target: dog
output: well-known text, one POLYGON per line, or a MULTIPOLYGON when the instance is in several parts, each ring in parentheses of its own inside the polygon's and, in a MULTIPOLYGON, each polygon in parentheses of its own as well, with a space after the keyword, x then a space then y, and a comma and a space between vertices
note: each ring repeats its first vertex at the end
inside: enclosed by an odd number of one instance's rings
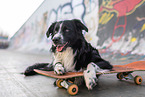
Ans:
POLYGON ((39 63, 34 65, 27 68, 25 72, 25 75, 32 75, 36 73, 32 70, 35 69, 55 70, 54 71, 54 73, 60 75, 65 74, 65 72, 76 72, 83 71, 85 83, 88 90, 91 90, 95 86, 97 81, 96 72, 102 72, 102 73, 106 71, 111 70, 113 66, 107 61, 102 58, 101 57, 98 51, 98 50, 91 46, 91 44, 87 42, 83 35, 83 30, 87 32, 88 32, 88 28, 79 20, 78 19, 75 19, 71 20, 66 20, 52 23, 52 25, 51 25, 46 33, 47 38, 49 38, 51 35, 51 39, 53 43, 51 49, 52 52, 54 56, 54 60, 53 60, 52 64, 46 64, 48 63, 42 64, 44 63, 39 64, 39 63))

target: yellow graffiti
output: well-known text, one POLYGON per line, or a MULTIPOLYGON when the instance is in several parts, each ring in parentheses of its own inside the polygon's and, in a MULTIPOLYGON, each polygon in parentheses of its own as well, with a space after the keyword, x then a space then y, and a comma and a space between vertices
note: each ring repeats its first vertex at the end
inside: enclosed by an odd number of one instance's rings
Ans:
POLYGON ((140 31, 141 32, 143 32, 145 29, 145 23, 144 23, 140 31))
POLYGON ((103 0, 102 5, 103 6, 105 6, 107 8, 113 8, 113 5, 111 4, 112 0, 103 0), (110 7, 110 5, 111 5, 111 6, 110 7))
MULTIPOLYGON (((114 10, 114 5, 119 2, 122 2, 124 0, 103 0, 102 4, 101 5, 106 8, 102 8, 104 9, 101 11, 111 12, 115 12, 117 15, 118 17, 119 13, 115 8, 114 10)), ((145 2, 145 0, 142 0, 141 2, 136 5, 135 4, 134 10, 133 8, 130 12, 126 12, 125 16, 126 15, 130 15, 131 14, 140 6, 145 2)), ((131 1, 132 0, 130 0, 130 1, 131 1)))
POLYGON ((112 19, 114 15, 115 14, 109 13, 104 13, 99 20, 100 25, 101 24, 105 24, 109 22, 108 21, 112 19))
POLYGON ((104 13, 99 20, 99 23, 102 24, 102 22, 106 16, 107 14, 108 13, 104 13))
POLYGON ((137 39, 134 37, 132 37, 131 42, 135 42, 137 39))

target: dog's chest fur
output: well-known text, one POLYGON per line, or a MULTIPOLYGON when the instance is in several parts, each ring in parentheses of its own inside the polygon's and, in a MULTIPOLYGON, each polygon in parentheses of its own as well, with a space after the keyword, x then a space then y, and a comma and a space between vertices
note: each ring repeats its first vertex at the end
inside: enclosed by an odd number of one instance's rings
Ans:
POLYGON ((61 52, 58 52, 54 53, 54 56, 55 60, 61 62, 64 67, 67 73, 69 71, 74 71, 75 69, 74 70, 75 66, 74 60, 75 54, 73 53, 73 49, 71 47, 67 47, 65 51, 61 52))

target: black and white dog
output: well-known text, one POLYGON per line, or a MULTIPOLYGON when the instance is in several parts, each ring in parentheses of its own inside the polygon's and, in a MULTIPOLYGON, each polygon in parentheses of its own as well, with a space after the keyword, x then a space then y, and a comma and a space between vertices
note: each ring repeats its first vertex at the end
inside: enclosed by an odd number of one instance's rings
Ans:
POLYGON ((25 72, 25 75, 30 75, 34 73, 33 69, 36 68, 44 68, 48 70, 49 69, 52 67, 53 67, 54 73, 58 74, 59 75, 63 74, 66 72, 79 71, 83 71, 84 73, 84 77, 86 85, 89 90, 93 88, 94 85, 96 85, 97 78, 96 76, 96 72, 104 72, 107 70, 105 69, 110 70, 112 69, 112 65, 110 65, 110 63, 101 58, 97 49, 93 48, 85 39, 82 33, 82 30, 88 31, 87 27, 78 20, 76 19, 72 19, 74 20, 68 20, 56 22, 51 25, 46 34, 48 38, 50 35, 53 42, 53 44, 51 50, 52 51, 54 55, 54 59, 52 65, 53 66, 46 64, 38 64, 28 67, 25 72))

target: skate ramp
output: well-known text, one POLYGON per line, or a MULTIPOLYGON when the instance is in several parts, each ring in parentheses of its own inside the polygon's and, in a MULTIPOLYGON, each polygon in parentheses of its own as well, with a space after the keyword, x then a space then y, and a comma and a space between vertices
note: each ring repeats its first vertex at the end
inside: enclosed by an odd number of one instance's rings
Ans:
POLYGON ((43 3, 26 22, 17 32, 11 39, 10 48, 8 49, 13 49, 21 51, 38 52, 49 52, 49 50, 51 46, 51 40, 46 38, 45 34, 48 28, 52 23, 56 21, 68 19, 72 19, 76 18, 79 19, 88 27, 89 31, 88 33, 84 32, 83 32, 88 42, 89 42, 100 51, 103 57, 108 58, 113 60, 118 59, 116 60, 120 59, 121 61, 133 59, 134 61, 139 60, 144 60, 145 52, 145 15, 144 11, 145 7, 145 1, 143 0, 88 0, 63 0, 59 1, 53 0, 45 0, 43 3))
POLYGON ((45 0, 43 3, 33 14, 26 22, 17 32, 11 39, 10 48, 11 49, 15 49, 21 51, 33 51, 37 52, 38 51, 43 52, 41 51, 48 52, 51 46, 51 40, 47 38, 45 34, 48 28, 53 22, 61 20, 72 19, 76 18, 81 20, 89 29, 89 33, 88 37, 90 38, 94 41, 91 41, 96 45, 97 38, 96 34, 98 26, 98 18, 99 20, 98 14, 98 10, 99 6, 98 1, 89 2, 88 0, 63 0, 59 1, 55 0, 45 0), (93 39, 91 38, 95 38, 93 39))

